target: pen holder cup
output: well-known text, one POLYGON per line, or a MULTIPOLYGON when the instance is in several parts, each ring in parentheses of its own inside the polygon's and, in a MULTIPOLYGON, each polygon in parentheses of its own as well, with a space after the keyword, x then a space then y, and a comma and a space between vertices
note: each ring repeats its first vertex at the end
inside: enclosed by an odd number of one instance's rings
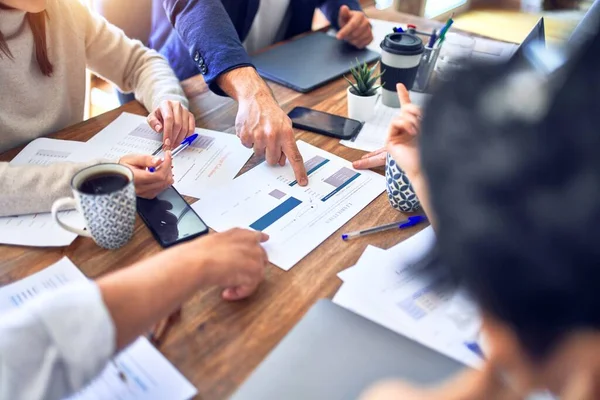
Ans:
POLYGON ((428 91, 431 78, 434 72, 436 62, 440 53, 440 47, 435 48, 425 47, 419 66, 416 77, 414 85, 412 90, 418 92, 425 93, 428 91))
POLYGON ((389 201, 393 208, 402 212, 413 212, 417 211, 422 207, 407 176, 401 168, 397 164, 389 152, 387 155, 385 168, 386 186, 389 201))

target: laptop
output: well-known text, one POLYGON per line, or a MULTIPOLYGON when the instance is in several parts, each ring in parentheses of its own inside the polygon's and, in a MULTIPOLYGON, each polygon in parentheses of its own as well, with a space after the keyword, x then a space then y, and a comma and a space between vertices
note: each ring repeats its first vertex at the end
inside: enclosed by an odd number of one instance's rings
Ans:
POLYGON ((533 28, 516 50, 512 57, 513 58, 522 57, 525 50, 532 45, 536 45, 546 47, 545 32, 544 19, 545 18, 541 17, 533 28))
POLYGON ((233 400, 306 400, 336 400, 355 399, 375 382, 386 379, 395 378, 416 384, 429 385, 443 381, 466 367, 458 362, 370 321, 327 300, 319 300, 266 358, 231 398, 233 400))
POLYGON ((253 63, 262 77, 303 93, 311 91, 349 72, 351 67, 356 64, 357 60, 361 63, 369 63, 379 59, 380 54, 367 49, 358 49, 323 32, 316 32, 275 47, 251 57, 253 63))

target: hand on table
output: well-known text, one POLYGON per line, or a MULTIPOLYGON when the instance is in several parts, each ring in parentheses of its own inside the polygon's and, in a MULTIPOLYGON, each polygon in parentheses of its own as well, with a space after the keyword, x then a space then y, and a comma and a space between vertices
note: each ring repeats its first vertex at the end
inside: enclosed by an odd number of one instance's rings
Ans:
POLYGON ((150 155, 129 155, 123 156, 118 163, 128 167, 133 171, 136 195, 145 198, 150 199, 154 198, 168 187, 174 183, 172 171, 172 160, 171 151, 166 151, 164 160, 150 155), (153 166, 156 170, 152 173, 146 169, 153 166))
POLYGON ((257 288, 264 277, 264 272, 269 261, 266 252, 260 244, 268 240, 269 236, 261 232, 236 228, 223 233, 213 234, 208 235, 189 244, 186 250, 196 254, 198 259, 204 259, 206 263, 205 283, 218 286, 224 289, 222 295, 223 299, 231 301, 242 299, 251 295, 257 288))
POLYGON ((401 110, 400 115, 393 120, 389 128, 386 148, 401 169, 408 175, 409 179, 420 174, 421 169, 420 160, 420 155, 418 147, 418 136, 420 132, 421 109, 417 106, 411 103, 408 91, 403 84, 397 84, 397 91, 401 106, 401 110))
POLYGON ((240 99, 238 113, 236 119, 236 133, 244 146, 254 149, 255 154, 260 157, 265 157, 268 165, 285 165, 287 157, 294 171, 294 175, 300 186, 308 185, 308 179, 302 156, 297 147, 291 121, 276 102, 271 93, 264 93, 245 99, 240 99))
POLYGON ((338 24, 340 28, 336 36, 338 40, 344 40, 360 49, 364 48, 373 41, 373 36, 371 24, 365 14, 361 11, 351 11, 347 5, 342 5, 339 11, 338 24))
POLYGON ((151 128, 158 133, 163 133, 163 144, 165 149, 174 149, 188 136, 194 133, 195 125, 195 119, 192 113, 185 108, 180 102, 176 101, 165 100, 151 113, 147 116, 147 121, 151 128))

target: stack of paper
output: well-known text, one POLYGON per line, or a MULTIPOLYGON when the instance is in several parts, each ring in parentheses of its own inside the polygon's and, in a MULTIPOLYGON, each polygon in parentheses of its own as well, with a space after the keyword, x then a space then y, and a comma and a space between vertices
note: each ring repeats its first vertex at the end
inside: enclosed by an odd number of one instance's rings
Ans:
MULTIPOLYGON (((70 400, 115 399, 161 400, 165 399, 184 400, 192 398, 197 392, 194 386, 157 350, 145 338, 141 337, 115 357, 114 362, 109 364, 93 383, 79 393, 75 394, 70 400)), ((57 289, 71 283, 87 279, 68 258, 64 257, 60 261, 37 273, 14 283, 0 288, 0 320, 2 313, 21 306, 33 298, 44 292, 57 289)), ((82 325, 87 322, 81 321, 82 325)))
POLYGON ((355 266, 343 271, 338 276, 345 282, 334 298, 334 302, 366 318, 413 339, 431 348, 472 367, 479 367, 481 363, 479 332, 481 322, 478 310, 463 293, 448 289, 433 277, 421 276, 415 273, 410 266, 420 259, 431 247, 435 239, 433 231, 430 227, 387 251, 371 246, 367 248, 355 266))

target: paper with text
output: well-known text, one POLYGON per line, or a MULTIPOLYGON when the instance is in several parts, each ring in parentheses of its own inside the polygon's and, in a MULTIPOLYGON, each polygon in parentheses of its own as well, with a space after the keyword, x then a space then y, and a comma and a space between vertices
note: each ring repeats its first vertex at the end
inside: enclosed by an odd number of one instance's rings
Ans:
POLYGON ((385 190, 385 177, 371 171, 357 171, 352 168, 350 162, 299 140, 298 147, 305 161, 305 166, 309 176, 309 186, 300 188, 295 179, 293 171, 289 163, 284 167, 268 165, 264 163, 243 174, 228 185, 194 204, 193 208, 211 228, 221 231, 236 227, 249 228, 267 233, 271 237, 264 245, 271 262, 287 271, 358 213, 385 190))
MULTIPOLYGON (((67 246, 73 242, 77 235, 63 229, 54 222, 50 213, 39 213, 28 215, 5 217, 0 218, 0 243, 4 244, 24 246, 51 247, 67 246)), ((80 153, 84 152, 86 144, 82 142, 40 138, 31 142, 10 162, 11 166, 35 165, 42 166, 56 163, 73 161, 78 158, 80 153)), ((61 212, 61 219, 72 226, 82 228, 86 225, 81 217, 75 210, 61 212)))
MULTIPOLYGON (((147 339, 141 337, 115 357, 114 362, 108 365, 98 378, 80 392, 69 398, 69 400, 101 400, 105 399, 138 400, 161 400, 165 399, 184 400, 192 398, 197 392, 193 385, 186 380, 163 355, 150 344, 147 339), (124 373, 125 379, 120 378, 124 373)), ((26 278, 0 288, 0 314, 21 306, 38 295, 45 292, 58 289, 70 283, 85 281, 86 277, 67 257, 63 257, 60 261, 26 278)))
MULTIPOLYGON (((245 148, 235 135, 198 128, 194 131, 200 135, 197 140, 190 146, 173 159, 173 171, 175 182, 174 186, 181 194, 199 198, 218 187, 231 181, 238 173, 253 153, 252 149, 245 148)), ((87 158, 100 157, 111 159, 117 159, 127 154, 152 154, 162 143, 162 136, 153 131, 147 123, 145 118, 137 115, 123 113, 114 121, 87 142, 90 146, 87 150, 92 152, 87 158)))
POLYGON ((344 283, 339 293, 334 298, 334 302, 388 328, 420 342, 469 366, 476 367, 481 365, 482 359, 467 347, 467 343, 479 342, 480 318, 477 308, 461 293, 442 285, 436 277, 420 276, 409 267, 427 252, 436 238, 430 226, 387 252, 373 247, 368 247, 355 266, 343 275, 344 283))

